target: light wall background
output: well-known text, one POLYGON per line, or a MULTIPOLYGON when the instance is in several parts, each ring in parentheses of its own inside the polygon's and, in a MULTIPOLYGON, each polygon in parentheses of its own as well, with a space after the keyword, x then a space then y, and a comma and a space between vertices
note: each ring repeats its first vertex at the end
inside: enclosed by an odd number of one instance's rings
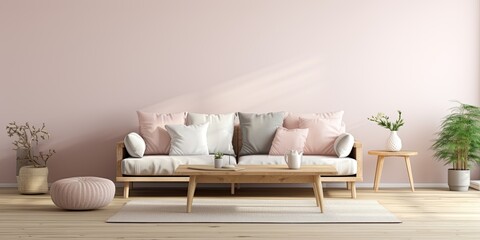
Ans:
MULTIPOLYGON (((389 132, 366 119, 378 112, 384 112, 395 118, 397 109, 404 111, 406 125, 399 130, 405 149, 417 150, 420 154, 411 160, 415 183, 446 183, 447 166, 433 159, 430 147, 442 118, 454 104, 448 101, 453 99, 480 106, 480 5, 478 0, 290 0, 245 0, 99 1, 95 0, 73 1, 48 0, 42 1, 0 0, 0 127, 12 121, 40 124, 45 121, 52 137, 41 148, 55 148, 58 152, 50 162, 50 182, 69 176, 92 175, 115 179, 115 143, 122 140, 125 134, 138 129, 136 110, 163 112, 189 111, 202 113, 287 111, 298 112, 318 112, 344 110, 347 130, 363 143, 365 183, 373 181, 376 158, 367 155, 367 150, 382 148, 389 132)), ((15 156, 10 140, 4 131, 0 136, 0 184, 15 183, 15 156)), ((404 161, 392 159, 385 163, 382 183, 408 183, 404 161)), ((480 169, 474 168, 472 178, 480 179, 480 169)))

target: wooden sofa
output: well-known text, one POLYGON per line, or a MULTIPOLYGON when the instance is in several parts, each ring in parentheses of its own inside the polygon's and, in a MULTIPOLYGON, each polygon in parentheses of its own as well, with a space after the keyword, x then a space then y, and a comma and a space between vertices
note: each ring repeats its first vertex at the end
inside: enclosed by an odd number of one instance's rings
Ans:
MULTIPOLYGON (((122 175, 122 160, 129 157, 129 155, 125 147, 123 142, 118 142, 116 145, 116 182, 124 182, 124 198, 128 198, 131 185, 134 182, 189 182, 189 177, 185 176, 173 175, 138 176, 122 175)), ((355 141, 353 148, 349 156, 351 158, 356 159, 357 167, 357 174, 345 176, 322 176, 322 182, 346 182, 346 188, 350 190, 352 198, 356 198, 356 187, 355 183, 363 181, 363 150, 362 145, 359 141, 355 141)), ((239 127, 235 125, 234 136, 232 140, 235 152, 238 153, 241 148, 241 136, 239 127)), ((232 195, 234 190, 233 185, 232 186, 232 195)))

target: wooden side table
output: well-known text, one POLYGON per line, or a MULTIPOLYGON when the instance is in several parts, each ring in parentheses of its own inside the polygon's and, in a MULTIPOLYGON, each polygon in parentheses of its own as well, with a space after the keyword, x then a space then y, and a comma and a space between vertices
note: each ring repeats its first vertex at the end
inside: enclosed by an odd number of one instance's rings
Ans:
POLYGON ((414 192, 414 185, 411 168, 410 160, 410 156, 414 156, 418 154, 417 152, 413 151, 399 151, 395 152, 383 150, 372 150, 368 151, 369 156, 370 155, 377 155, 377 162, 375 175, 374 186, 374 191, 378 191, 381 176, 383 167, 384 159, 388 157, 403 157, 405 160, 407 170, 410 184, 411 187, 411 191, 414 192))

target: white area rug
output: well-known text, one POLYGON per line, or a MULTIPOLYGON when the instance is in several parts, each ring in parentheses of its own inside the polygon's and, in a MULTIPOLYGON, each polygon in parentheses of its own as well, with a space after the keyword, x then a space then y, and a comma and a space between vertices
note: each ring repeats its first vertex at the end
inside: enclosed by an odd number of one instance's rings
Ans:
POLYGON ((125 204, 119 212, 106 221, 110 223, 400 223, 401 221, 376 201, 372 200, 338 199, 325 199, 324 213, 320 213, 319 209, 315 204, 315 200, 292 200, 288 199, 280 200, 260 200, 213 198, 196 198, 194 200, 191 213, 186 213, 186 199, 169 200, 133 200, 125 204))

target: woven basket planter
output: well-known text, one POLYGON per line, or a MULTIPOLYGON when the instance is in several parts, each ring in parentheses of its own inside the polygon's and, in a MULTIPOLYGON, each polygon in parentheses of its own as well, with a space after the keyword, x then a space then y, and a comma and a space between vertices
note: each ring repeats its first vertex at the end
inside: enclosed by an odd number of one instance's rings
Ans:
POLYGON ((48 167, 41 167, 37 168, 33 166, 25 166, 20 168, 19 172, 18 181, 18 191, 22 194, 43 194, 48 192, 48 167))

